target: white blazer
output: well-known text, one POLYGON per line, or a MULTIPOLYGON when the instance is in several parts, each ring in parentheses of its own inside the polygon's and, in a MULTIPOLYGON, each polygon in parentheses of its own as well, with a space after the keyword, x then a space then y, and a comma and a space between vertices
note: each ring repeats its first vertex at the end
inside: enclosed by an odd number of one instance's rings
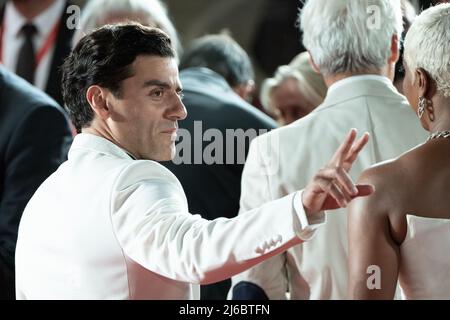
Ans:
MULTIPOLYGON (((392 158, 425 141, 426 133, 408 104, 404 96, 400 95, 388 79, 380 76, 356 76, 340 81, 331 87, 323 104, 310 114, 288 126, 277 129, 255 139, 252 143, 242 177, 241 211, 245 212, 272 200, 280 198, 299 188, 303 188, 318 170, 327 163, 340 143, 351 128, 357 128, 360 135, 367 130, 370 134, 370 142, 360 153, 350 173, 355 182, 362 170, 378 162, 392 158)), ((327 214, 327 223, 317 231, 314 239, 305 243, 260 264, 233 278, 230 296, 233 288, 239 281, 250 281, 262 287, 270 299, 286 299, 288 290, 291 299, 346 299, 348 273, 347 262, 347 220, 345 208, 327 214)))
POLYGON ((75 138, 67 161, 41 185, 26 207, 20 223, 16 254, 16 291, 18 299, 186 299, 199 297, 198 287, 189 284, 209 283, 224 279, 249 267, 286 247, 297 238, 308 239, 323 219, 310 226, 302 207, 293 205, 294 201, 300 204, 299 192, 230 220, 222 218, 211 221, 204 220, 199 215, 193 216, 188 211, 185 195, 179 182, 172 173, 156 162, 145 160, 134 160, 123 150, 106 139, 88 134, 79 134, 75 138))

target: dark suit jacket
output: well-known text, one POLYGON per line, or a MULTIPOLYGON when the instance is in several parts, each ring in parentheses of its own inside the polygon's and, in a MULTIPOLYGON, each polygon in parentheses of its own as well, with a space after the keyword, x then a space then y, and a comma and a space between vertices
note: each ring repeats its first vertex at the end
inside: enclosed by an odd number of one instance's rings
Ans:
POLYGON ((38 187, 61 163, 65 159, 71 139, 71 131, 67 120, 62 110, 55 101, 22 79, 0 66, 0 299, 14 298, 14 256, 19 220, 27 203, 38 187))
MULTIPOLYGON (((66 23, 70 15, 67 12, 66 8, 72 4, 66 1, 66 5, 60 21, 59 28, 56 40, 55 48, 51 62, 51 64, 45 92, 58 102, 60 105, 64 105, 61 89, 61 85, 62 73, 60 69, 65 59, 71 52, 71 42, 75 29, 69 29, 66 23)), ((4 5, 0 10, 0 25, 2 25, 4 13, 4 5)), ((3 44, 3 50, 7 50, 7 44, 3 44)))
MULTIPOLYGON (((201 121, 203 132, 211 128, 217 129, 221 132, 225 143, 226 129, 256 129, 257 133, 261 129, 272 129, 276 127, 276 123, 270 118, 235 94, 225 80, 220 75, 206 68, 189 68, 180 72, 180 77, 185 97, 183 101, 188 111, 187 118, 179 123, 180 128, 187 129, 191 134, 191 163, 194 162, 195 141, 199 141, 199 137, 194 135, 194 121, 201 121)), ((171 162, 163 164, 173 172, 181 182, 187 197, 190 212, 211 220, 220 217, 233 217, 237 215, 239 210, 240 188, 241 177, 244 164, 190 164, 176 165, 171 162)), ((206 287, 202 287, 202 299, 225 299, 229 286, 228 280, 221 288, 208 292, 206 287)), ((224 149, 223 159, 226 159, 228 153, 232 150, 235 156, 238 148, 243 148, 246 157, 250 143, 248 139, 244 145, 231 142, 224 149)), ((207 146, 212 142, 203 142, 201 152, 207 146)))

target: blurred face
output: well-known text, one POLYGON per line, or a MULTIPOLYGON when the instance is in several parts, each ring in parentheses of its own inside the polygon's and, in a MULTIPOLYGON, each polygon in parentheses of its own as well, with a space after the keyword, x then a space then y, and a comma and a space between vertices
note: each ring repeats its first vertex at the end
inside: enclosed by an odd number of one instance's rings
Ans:
POLYGON ((186 110, 180 98, 181 88, 176 61, 172 58, 165 58, 154 56, 138 56, 132 65, 135 74, 122 82, 120 99, 110 94, 108 101, 112 115, 106 120, 114 140, 122 147, 139 159, 149 159, 157 161, 171 160, 175 154, 175 141, 177 136, 176 132, 178 127, 177 121, 186 118, 186 110))
POLYGON ((271 96, 272 102, 276 109, 276 115, 279 122, 284 125, 294 122, 296 120, 305 116, 313 110, 316 106, 306 98, 302 92, 300 91, 298 81, 292 78, 288 78, 282 82, 272 90, 271 96))

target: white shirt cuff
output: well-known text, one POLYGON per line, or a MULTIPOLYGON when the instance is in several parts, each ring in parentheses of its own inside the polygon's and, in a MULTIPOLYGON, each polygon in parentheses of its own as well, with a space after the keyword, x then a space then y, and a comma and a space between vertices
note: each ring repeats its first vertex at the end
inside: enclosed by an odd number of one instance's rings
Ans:
POLYGON ((307 241, 311 239, 314 235, 317 228, 318 228, 326 222, 326 214, 322 211, 308 218, 306 215, 304 208, 302 204, 302 198, 303 190, 300 191, 296 192, 293 198, 293 203, 294 209, 299 219, 300 225, 296 232, 298 237, 303 241, 307 241))

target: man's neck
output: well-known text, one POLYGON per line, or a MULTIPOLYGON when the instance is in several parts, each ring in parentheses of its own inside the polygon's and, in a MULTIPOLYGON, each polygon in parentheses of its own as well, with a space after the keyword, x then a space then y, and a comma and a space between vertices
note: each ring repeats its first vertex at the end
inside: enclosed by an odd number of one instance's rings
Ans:
POLYGON ((91 126, 86 128, 82 128, 82 133, 86 133, 98 136, 108 140, 125 151, 126 152, 134 159, 140 159, 135 153, 129 150, 120 144, 114 137, 110 130, 104 126, 100 125, 97 127, 91 125, 91 126))
POLYGON ((13 4, 17 10, 22 16, 28 20, 31 20, 37 16, 44 11, 53 4, 56 0, 12 0, 13 4))
POLYGON ((390 78, 388 72, 384 70, 371 69, 371 70, 362 71, 360 72, 356 72, 340 73, 327 76, 324 77, 325 82, 328 88, 335 83, 341 80, 355 76, 368 75, 375 75, 384 76, 390 78))

